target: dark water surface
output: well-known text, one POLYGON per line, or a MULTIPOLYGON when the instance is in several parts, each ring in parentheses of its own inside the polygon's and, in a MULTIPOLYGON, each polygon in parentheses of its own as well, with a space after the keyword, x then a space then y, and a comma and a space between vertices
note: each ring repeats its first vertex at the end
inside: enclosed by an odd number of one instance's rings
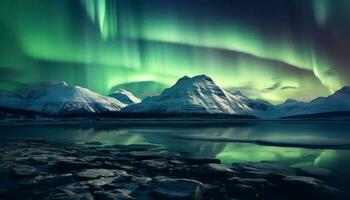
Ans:
POLYGON ((350 189, 350 123, 343 121, 341 122, 247 122, 217 123, 182 123, 170 124, 164 123, 156 125, 152 123, 114 124, 102 124, 94 123, 87 125, 14 125, 0 126, 0 138, 19 138, 46 139, 67 142, 82 143, 99 141, 105 145, 122 144, 155 144, 163 146, 169 152, 187 152, 194 156, 219 158, 225 164, 244 162, 277 161, 292 167, 314 166, 329 169, 335 174, 331 184, 344 189, 350 189))

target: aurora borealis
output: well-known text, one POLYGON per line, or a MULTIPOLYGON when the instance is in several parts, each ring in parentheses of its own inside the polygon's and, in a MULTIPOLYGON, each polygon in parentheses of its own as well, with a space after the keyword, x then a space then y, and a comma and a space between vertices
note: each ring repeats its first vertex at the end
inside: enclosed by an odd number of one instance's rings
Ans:
POLYGON ((181 76, 190 75, 206 74, 211 77, 221 86, 232 91, 240 90, 253 98, 263 98, 275 103, 281 102, 288 98, 306 100, 322 95, 327 95, 345 85, 350 85, 349 67, 350 61, 350 25, 350 2, 346 0, 222 0, 215 1, 205 0, 64 0, 58 1, 46 0, 8 0, 0 2, 0 90, 16 90, 31 84, 52 80, 64 80, 70 84, 83 86, 106 95, 115 85, 131 85, 138 96, 141 91, 147 91, 145 82, 154 84, 159 91, 172 84, 181 76))

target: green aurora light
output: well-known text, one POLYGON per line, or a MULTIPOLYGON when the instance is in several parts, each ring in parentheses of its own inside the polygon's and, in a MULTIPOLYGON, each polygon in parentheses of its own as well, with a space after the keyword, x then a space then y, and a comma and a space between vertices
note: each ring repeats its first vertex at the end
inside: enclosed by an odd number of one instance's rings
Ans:
MULTIPOLYGON (((71 84, 83 86, 100 93, 106 94, 116 85, 134 84, 150 81, 170 87, 181 76, 187 75, 208 74, 221 86, 232 91, 241 90, 254 98, 263 98, 276 103, 281 102, 288 98, 307 100, 320 95, 326 95, 349 83, 346 65, 350 63, 345 50, 346 44, 345 36, 348 30, 342 26, 339 22, 349 22, 350 18, 346 11, 350 6, 349 1, 339 0, 336 4, 328 0, 293 1, 268 1, 263 4, 253 0, 247 1, 219 1, 214 5, 208 0, 199 5, 197 1, 170 1, 166 2, 157 0, 146 1, 108 0, 63 0, 59 1, 41 0, 12 0, 0 2, 0 41, 2 42, 0 60, 0 88, 6 90, 14 90, 29 84, 52 80, 64 80, 71 84)), ((140 83, 138 91, 147 90, 140 83)))

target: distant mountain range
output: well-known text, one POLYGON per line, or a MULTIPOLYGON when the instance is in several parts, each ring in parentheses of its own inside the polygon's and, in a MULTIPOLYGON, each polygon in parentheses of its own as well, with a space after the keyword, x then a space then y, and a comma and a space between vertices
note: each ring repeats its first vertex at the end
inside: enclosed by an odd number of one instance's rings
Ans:
POLYGON ((318 118, 322 117, 329 118, 339 116, 350 116, 350 87, 344 87, 328 97, 320 97, 308 102, 302 102, 290 99, 283 103, 278 105, 273 105, 261 99, 251 99, 239 92, 231 94, 221 88, 209 77, 205 75, 190 77, 185 76, 181 78, 171 87, 163 91, 160 95, 145 98, 142 101, 129 92, 125 90, 120 89, 107 96, 100 95, 85 88, 74 86, 69 86, 65 83, 61 82, 34 89, 28 92, 24 95, 18 95, 7 92, 0 92, 0 115, 7 116, 13 116, 13 112, 18 115, 22 113, 33 116, 36 113, 41 113, 48 116, 87 116, 96 115, 103 116, 107 113, 111 116, 140 116, 144 117, 165 116, 209 116, 213 117, 218 116, 232 116, 246 118, 274 119, 285 118, 318 118))

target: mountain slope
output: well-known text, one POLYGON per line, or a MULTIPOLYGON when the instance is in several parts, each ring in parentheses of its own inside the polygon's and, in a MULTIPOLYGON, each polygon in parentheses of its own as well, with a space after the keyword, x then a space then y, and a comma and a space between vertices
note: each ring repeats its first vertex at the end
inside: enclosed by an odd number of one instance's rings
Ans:
POLYGON ((131 93, 130 92, 123 89, 120 89, 115 91, 111 94, 107 96, 114 98, 123 103, 127 105, 135 104, 136 103, 140 103, 141 101, 140 99, 136 97, 131 93))
POLYGON ((149 97, 143 100, 141 103, 128 106, 121 110, 124 112, 156 113, 199 113, 222 114, 247 115, 253 115, 253 110, 254 102, 243 95, 239 94, 230 94, 216 85, 212 79, 204 75, 200 75, 191 78, 186 76, 178 80, 175 85, 163 91, 159 96, 149 97))
POLYGON ((346 86, 332 94, 326 97, 320 97, 306 103, 304 102, 299 102, 289 103, 288 107, 286 103, 276 106, 281 114, 277 117, 285 117, 303 115, 310 115, 316 114, 338 112, 346 112, 350 111, 350 86, 346 86))
POLYGON ((24 105, 24 109, 31 110, 46 113, 52 114, 65 115, 74 114, 97 113, 112 111, 118 111, 126 105, 117 100, 113 98, 100 95, 89 90, 88 89, 76 86, 68 86, 66 83, 62 82, 55 85, 31 91, 25 98, 26 102, 24 105))
POLYGON ((253 100, 238 92, 231 94, 217 86, 212 79, 204 75, 200 75, 191 78, 186 76, 180 79, 171 87, 163 91, 160 95, 146 98, 142 101, 134 96, 130 92, 123 90, 119 90, 109 96, 100 95, 85 88, 74 86, 69 86, 63 82, 40 86, 30 90, 23 95, 18 95, 8 92, 0 92, 0 107, 4 116, 14 116, 24 114, 30 116, 41 113, 56 116, 70 116, 89 115, 99 113, 114 114, 118 117, 129 116, 140 116, 144 117, 155 116, 165 116, 175 114, 189 114, 195 116, 206 116, 206 114, 220 114, 227 115, 252 116, 264 119, 293 118, 306 118, 319 117, 346 116, 350 116, 350 87, 344 87, 328 97, 320 97, 308 102, 302 102, 290 99, 283 103, 278 105, 273 105, 263 100, 258 99, 253 100), (114 113, 121 110, 123 113, 114 113), (25 112, 30 110, 30 114, 25 112))
POLYGON ((13 109, 20 108, 22 106, 23 102, 23 98, 20 96, 13 93, 2 91, 0 93, 0 106, 10 108, 15 108, 13 109))
POLYGON ((23 97, 18 96, 8 93, 0 93, 0 106, 11 108, 21 109, 54 115, 69 115, 86 114, 106 112, 114 111, 118 111, 126 105, 113 98, 100 95, 89 90, 88 89, 76 86, 69 86, 63 82, 60 83, 49 85, 31 90, 23 97))

